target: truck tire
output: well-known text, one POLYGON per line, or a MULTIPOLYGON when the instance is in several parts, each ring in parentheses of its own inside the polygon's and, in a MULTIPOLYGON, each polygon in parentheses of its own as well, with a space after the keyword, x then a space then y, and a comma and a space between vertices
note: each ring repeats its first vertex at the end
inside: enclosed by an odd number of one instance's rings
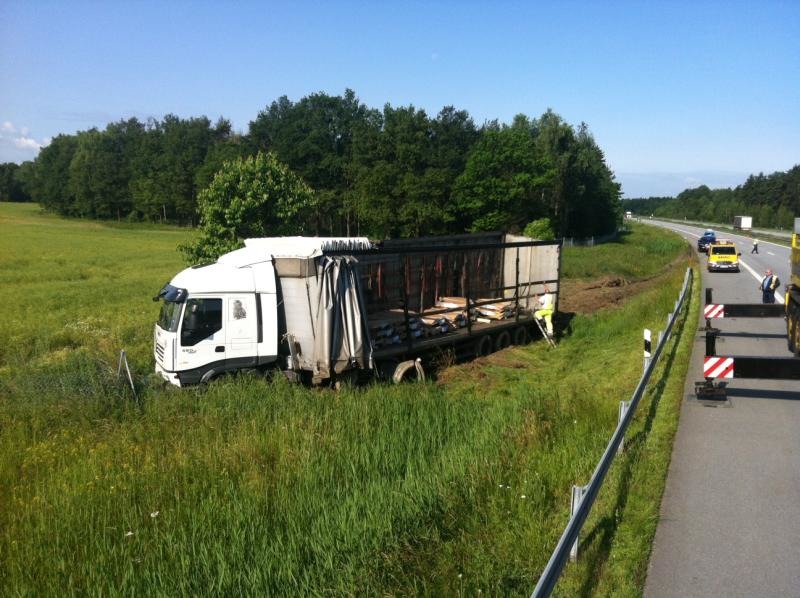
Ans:
POLYGON ((220 375, 220 372, 215 371, 213 368, 204 373, 199 382, 201 385, 206 384, 220 375))
POLYGON ((499 351, 509 347, 511 344, 511 335, 509 331, 505 330, 498 333, 496 337, 494 345, 495 351, 499 351))
POLYGON ((520 326, 514 330, 513 337, 513 344, 517 346, 525 345, 529 342, 530 338, 528 331, 524 326, 520 326))
POLYGON ((493 345, 491 337, 488 335, 483 335, 475 340, 474 348, 474 352, 476 357, 481 357, 489 355, 492 351, 493 345))

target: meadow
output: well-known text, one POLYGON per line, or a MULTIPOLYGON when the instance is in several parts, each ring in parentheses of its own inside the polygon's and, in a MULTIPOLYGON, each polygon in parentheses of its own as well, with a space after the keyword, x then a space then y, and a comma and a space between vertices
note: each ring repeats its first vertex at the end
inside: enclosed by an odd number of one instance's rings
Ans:
MULTIPOLYGON (((0 303, 7 307, 0 331, 0 529, 0 595, 278 594, 283 595, 360 594, 529 594, 567 522, 571 484, 586 483, 615 426, 619 400, 628 400, 642 370, 641 329, 660 329, 676 299, 691 252, 671 233, 638 225, 618 242, 592 248, 569 248, 563 255, 564 276, 579 285, 609 274, 650 281, 615 307, 572 317, 556 351, 537 341, 443 371, 438 382, 393 386, 374 384, 335 391, 291 385, 280 377, 238 376, 189 390, 165 387, 152 374, 152 327, 159 307, 150 298, 183 265, 175 247, 193 234, 188 230, 58 219, 31 205, 0 204, 0 303), (120 348, 127 349, 139 393, 139 403, 116 377, 116 358, 120 348)), ((699 294, 695 292, 685 331, 673 336, 664 367, 656 376, 584 532, 579 563, 567 567, 557 595, 640 595, 680 405, 699 294)))

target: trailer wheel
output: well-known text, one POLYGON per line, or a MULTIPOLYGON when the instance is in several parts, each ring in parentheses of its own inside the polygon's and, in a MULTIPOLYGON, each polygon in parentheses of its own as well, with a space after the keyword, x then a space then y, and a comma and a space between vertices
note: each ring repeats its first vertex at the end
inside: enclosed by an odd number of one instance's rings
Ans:
POLYGON ((498 333, 498 334, 495 340, 495 350, 499 351, 508 347, 511 345, 511 335, 509 331, 505 330, 498 333))
POLYGON ((417 358, 418 359, 401 362, 396 368, 392 378, 395 384, 399 384, 402 382, 412 382, 414 381, 421 382, 425 380, 425 374, 421 363, 421 359, 417 358))
POLYGON ((491 337, 488 335, 484 335, 476 339, 474 347, 475 356, 480 357, 489 355, 492 351, 493 345, 491 337))
POLYGON ((523 325, 514 330, 513 340, 513 344, 517 346, 521 346, 526 344, 530 341, 530 337, 527 330, 523 325))

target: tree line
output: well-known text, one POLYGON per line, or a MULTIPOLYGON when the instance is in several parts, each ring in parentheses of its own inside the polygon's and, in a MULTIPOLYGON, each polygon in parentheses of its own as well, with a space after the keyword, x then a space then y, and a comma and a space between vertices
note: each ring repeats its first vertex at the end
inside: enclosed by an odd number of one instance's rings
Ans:
POLYGON ((66 216, 198 224, 200 219, 198 199, 225 163, 270 153, 311 188, 311 208, 298 215, 299 227, 309 234, 362 235, 385 237, 431 235, 487 230, 522 231, 529 222, 546 220, 555 235, 587 236, 612 232, 621 218, 620 188, 585 123, 574 127, 549 110, 536 119, 520 114, 509 124, 492 121, 477 126, 467 112, 448 105, 433 117, 413 106, 371 108, 361 103, 351 89, 339 97, 316 92, 294 103, 284 96, 271 103, 250 122, 246 135, 233 132, 230 121, 222 119, 213 124, 207 117, 183 119, 173 115, 142 122, 134 118, 109 124, 104 130, 93 129, 55 137, 31 163, 0 165, 0 198, 37 201, 45 209, 66 216))
POLYGON ((674 198, 650 198, 623 201, 625 209, 640 214, 668 218, 687 219, 713 223, 732 223, 734 216, 743 215, 752 216, 754 226, 770 228, 793 228, 794 217, 800 217, 800 164, 785 172, 777 172, 767 175, 761 174, 749 176, 743 184, 735 188, 711 189, 704 185, 683 191, 674 198))

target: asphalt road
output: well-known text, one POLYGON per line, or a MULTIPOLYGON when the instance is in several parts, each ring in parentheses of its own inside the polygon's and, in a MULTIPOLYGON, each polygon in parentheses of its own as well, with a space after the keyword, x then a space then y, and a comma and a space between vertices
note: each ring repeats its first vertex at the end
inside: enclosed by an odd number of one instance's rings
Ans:
MULTIPOLYGON (((712 596, 800 596, 800 385, 795 381, 732 379, 728 387, 728 400, 722 403, 700 402, 694 397, 694 382, 702 380, 702 362, 705 351, 704 334, 699 331, 694 344, 682 408, 645 587, 645 596, 707 597, 712 596)), ((700 254, 704 287, 712 286, 714 303, 760 303, 761 296, 758 286, 765 269, 770 266, 785 284, 789 279, 789 247, 761 241, 759 255, 750 255, 752 244, 749 237, 723 234, 735 241, 741 252, 741 273, 707 273, 704 254, 700 254)), ((711 321, 722 333, 716 344, 718 355, 789 356, 784 319, 743 319, 725 318, 711 321)), ((660 224, 686 235, 694 247, 703 228, 665 223, 660 224)))

